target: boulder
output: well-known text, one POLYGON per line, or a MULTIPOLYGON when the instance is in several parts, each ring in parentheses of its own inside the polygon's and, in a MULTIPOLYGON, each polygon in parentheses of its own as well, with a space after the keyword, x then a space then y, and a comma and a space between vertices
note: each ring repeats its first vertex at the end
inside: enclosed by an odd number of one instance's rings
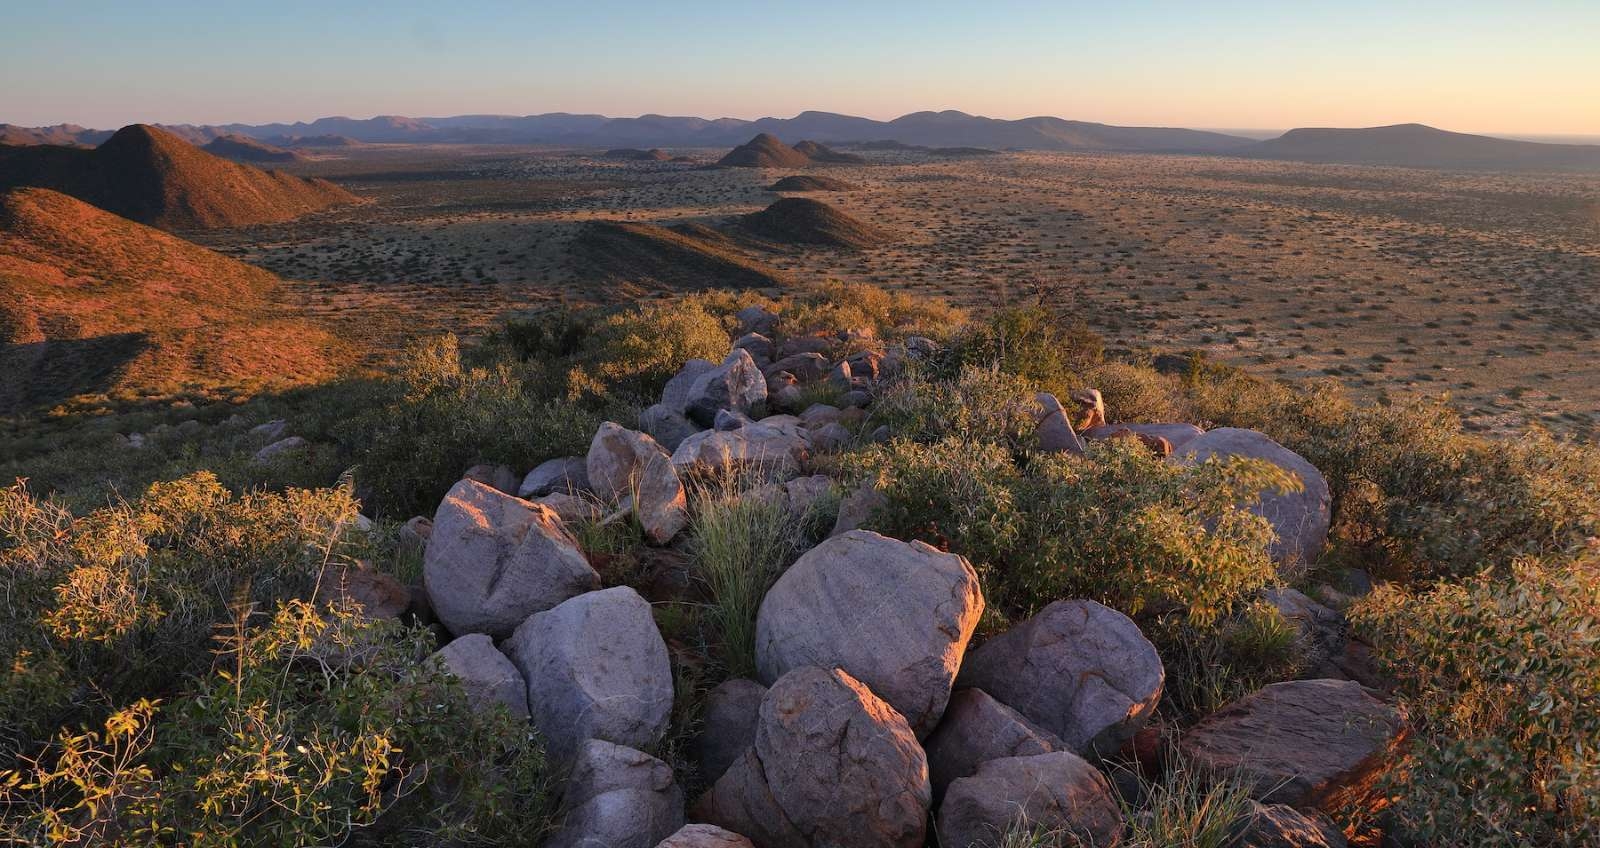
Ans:
POLYGON ((1275 683, 1243 698, 1204 719, 1180 738, 1178 748, 1193 766, 1210 774, 1235 776, 1250 786, 1252 797, 1264 803, 1333 810, 1369 790, 1371 777, 1382 767, 1403 733, 1403 722, 1394 709, 1369 694, 1356 682, 1321 679, 1275 683))
POLYGON ((1026 756, 995 759, 981 765, 975 774, 953 781, 945 795, 937 818, 940 848, 975 848, 1002 844, 1002 837, 1015 826, 1069 834, 1081 844, 1104 848, 1114 848, 1121 840, 1123 825, 1121 810, 1105 777, 1085 760, 1067 750, 1026 756))
POLYGON ((469 634, 453 640, 432 656, 444 665, 447 672, 459 679, 470 700, 480 708, 502 703, 515 717, 526 720, 529 714, 526 682, 513 663, 495 647, 492 639, 484 634, 469 634))
POLYGON ((687 418, 682 412, 673 410, 664 404, 655 404, 640 412, 639 421, 640 429, 649 435, 668 451, 675 450, 687 438, 700 431, 700 428, 687 418))
POLYGON ((940 799, 952 781, 974 774, 983 763, 1002 758, 1027 756, 1065 750, 1065 745, 1053 735, 979 689, 959 689, 952 695, 940 724, 925 742, 934 797, 940 799))
POLYGON ((712 825, 702 824, 690 824, 682 828, 657 845, 656 848, 754 848, 753 844, 743 836, 712 825))
POLYGON ((842 394, 839 398, 839 403, 848 408, 857 409, 863 409, 872 403, 872 393, 859 389, 853 389, 842 394))
POLYGON ((1319 603, 1294 588, 1278 587, 1262 591, 1262 598, 1276 609, 1282 617, 1296 628, 1300 647, 1305 656, 1306 665, 1320 676, 1344 676, 1327 673, 1325 666, 1343 653, 1347 640, 1346 622, 1342 614, 1319 603))
POLYGON ((833 366, 828 375, 829 384, 840 392, 846 392, 854 389, 853 375, 849 363, 844 360, 833 366))
POLYGON ((849 445, 853 438, 851 431, 839 423, 829 423, 812 432, 811 443, 817 453, 831 453, 836 452, 849 445))
POLYGON ((914 359, 926 359, 932 357, 940 349, 938 343, 926 336, 909 336, 903 341, 903 346, 908 355, 914 359))
POLYGON ((564 600, 599 587, 599 578, 552 509, 516 498, 473 480, 461 480, 448 492, 434 516, 432 533, 424 559, 424 584, 435 614, 453 634, 484 633, 502 639, 532 613, 550 609, 564 600))
POLYGON ((685 440, 671 457, 671 464, 679 474, 719 472, 731 469, 755 466, 785 471, 798 470, 809 454, 809 439, 763 422, 756 422, 736 430, 709 430, 698 433, 685 440))
MULTIPOLYGON (((299 436, 290 436, 267 445, 258 450, 252 457, 252 462, 258 465, 267 464, 273 461, 278 457, 290 452, 300 450, 306 447, 308 443, 305 439, 299 436)), ((142 440, 138 445, 142 447, 142 440)))
POLYGON ((907 543, 864 530, 853 530, 825 541, 800 557, 776 582, 759 607, 756 626, 756 660, 760 678, 769 683, 800 667, 842 668, 899 711, 920 738, 933 730, 944 710, 968 643, 985 606, 974 569, 964 557, 940 551, 922 542, 907 543))
POLYGON ((1164 670, 1156 650, 1127 616, 1091 600, 1073 600, 1053 602, 1032 618, 970 652, 956 685, 980 688, 1056 736, 1075 752, 1108 755, 1115 752, 1143 726, 1159 702, 1164 683, 1164 670))
POLYGON ((780 357, 787 357, 808 354, 822 354, 828 351, 833 345, 833 341, 822 335, 789 336, 779 346, 778 352, 780 357))
POLYGON ((359 605, 363 616, 372 620, 394 619, 405 613, 412 604, 411 590, 391 575, 365 568, 348 567, 333 569, 327 574, 315 593, 317 603, 353 603, 359 605))
POLYGON ((545 848, 652 848, 684 825, 684 798, 667 763, 635 749, 592 738, 581 744, 561 803, 565 814, 561 828, 544 843, 545 848))
POLYGON ((1074 430, 1065 411, 1055 411, 1044 415, 1036 425, 1035 434, 1038 449, 1045 452, 1066 452, 1076 454, 1084 454, 1084 446, 1074 430))
POLYGON ((745 679, 731 679, 717 686, 708 694, 702 728, 696 747, 701 778, 708 784, 715 782, 754 743, 761 703, 767 691, 766 687, 754 681, 745 679))
POLYGON ((797 519, 806 516, 823 498, 831 493, 833 486, 833 480, 825 475, 814 475, 806 477, 800 477, 781 483, 769 483, 751 490, 747 497, 773 502, 797 519))
POLYGON ((837 407, 827 404, 817 403, 812 405, 798 415, 803 426, 809 429, 817 429, 827 424, 840 422, 841 410, 837 407))
POLYGON ((519 481, 515 473, 508 465, 480 464, 471 467, 464 472, 463 479, 473 480, 495 489, 506 494, 515 496, 519 487, 519 481))
POLYGON ((749 416, 739 412, 725 409, 717 411, 713 424, 713 429, 721 431, 736 430, 754 422, 749 416))
POLYGON ((742 333, 758 333, 769 336, 777 327, 779 316, 762 307, 753 305, 742 308, 734 314, 742 333))
POLYGON ((561 493, 557 492, 537 498, 532 502, 543 505, 553 510, 562 521, 568 524, 586 521, 594 521, 599 519, 603 511, 599 503, 584 495, 561 493))
POLYGON ((1251 506, 1251 511, 1268 519, 1278 536, 1269 551, 1280 565, 1306 566, 1312 563, 1326 545, 1331 514, 1331 492, 1323 475, 1305 459, 1257 431, 1234 428, 1217 428, 1190 441, 1174 454, 1173 460, 1192 465, 1200 463, 1211 457, 1246 457, 1266 460, 1297 476, 1304 486, 1303 491, 1279 494, 1272 492, 1263 493, 1260 502, 1251 506))
POLYGON ((885 355, 881 352, 874 350, 863 350, 852 355, 846 359, 851 375, 856 378, 861 378, 874 383, 883 376, 885 355))
POLYGON ((802 384, 811 383, 826 377, 832 368, 832 364, 820 353, 809 352, 787 355, 768 366, 763 372, 768 375, 775 375, 781 372, 786 372, 792 375, 802 384))
POLYGON ((402 551, 413 552, 420 556, 424 553, 432 533, 432 520, 424 516, 414 516, 409 519, 397 530, 396 543, 398 549, 402 551))
POLYGON ((690 420, 703 427, 711 427, 718 410, 726 409, 747 413, 766 402, 767 388, 765 377, 748 352, 742 349, 734 349, 722 364, 701 374, 688 389, 684 413, 690 420))
POLYGON ((503 647, 527 681, 529 707, 533 724, 545 739, 549 755, 559 763, 570 760, 585 739, 600 739, 631 747, 648 748, 662 740, 673 701, 673 681, 666 647, 652 616, 650 605, 630 587, 616 587, 582 594, 544 612, 533 614, 518 627, 503 647))
POLYGON ((254 436, 265 442, 273 442, 282 439, 288 428, 288 422, 283 419, 274 419, 252 427, 249 431, 250 435, 254 436))
POLYGON ((1093 440, 1112 438, 1121 431, 1131 431, 1135 436, 1165 439, 1174 451, 1178 451, 1198 437, 1204 435, 1205 431, 1195 425, 1184 423, 1131 423, 1127 424, 1107 425, 1087 429, 1080 434, 1084 439, 1093 440))
POLYGON ((1035 396, 1036 409, 1035 414, 1036 421, 1041 421, 1052 414, 1066 411, 1059 400, 1052 394, 1048 392, 1038 392, 1035 396))
POLYGON ((599 428, 591 444, 586 463, 590 484, 596 495, 606 500, 629 499, 630 506, 649 540, 657 544, 666 544, 688 523, 687 496, 669 454, 647 434, 628 430, 612 422, 605 422, 599 428))
POLYGON ((733 349, 742 349, 748 352, 752 358, 758 365, 768 364, 772 361, 775 350, 775 346, 770 338, 760 333, 751 332, 742 336, 733 343, 733 349))
POLYGON ((1348 843, 1343 834, 1321 815, 1308 815, 1285 805, 1265 805, 1249 800, 1247 812, 1231 826, 1226 837, 1228 848, 1347 848, 1348 843))
POLYGON ((1075 407, 1070 413, 1074 430, 1081 431, 1105 425, 1107 420, 1101 393, 1095 389, 1072 390, 1069 397, 1075 407))
POLYGON ((770 402, 775 408, 792 410, 802 403, 804 398, 804 393, 798 385, 794 384, 784 385, 769 395, 770 402))
POLYGON ((875 488, 870 480, 861 484, 855 491, 844 497, 841 501, 835 524, 829 537, 838 536, 861 527, 866 524, 875 510, 887 504, 887 497, 875 488))
POLYGON ((561 457, 548 460, 538 465, 525 476, 516 491, 517 496, 526 499, 536 498, 555 493, 576 494, 588 490, 587 463, 585 457, 561 457))
POLYGON ((764 848, 808 848, 813 845, 840 848, 922 848, 931 798, 925 756, 904 718, 859 681, 839 669, 808 667, 790 672, 775 683, 762 701, 754 743, 694 806, 694 818, 740 833, 764 848))
POLYGON ((687 407, 690 389, 699 377, 717 367, 716 363, 703 359, 695 358, 686 361, 677 374, 670 378, 664 386, 660 404, 668 410, 682 414, 687 407))

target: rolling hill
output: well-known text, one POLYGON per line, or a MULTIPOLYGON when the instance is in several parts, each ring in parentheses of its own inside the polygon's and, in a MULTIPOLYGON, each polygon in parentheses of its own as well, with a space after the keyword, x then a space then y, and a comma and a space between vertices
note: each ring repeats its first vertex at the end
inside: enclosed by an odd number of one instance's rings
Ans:
POLYGON ((360 202, 355 196, 324 180, 309 180, 276 171, 265 171, 212 155, 163 130, 143 125, 130 125, 93 150, 55 146, 0 147, 0 190, 22 186, 49 188, 70 195, 126 218, 167 229, 209 229, 286 221, 328 207, 360 202))
POLYGON ((730 151, 717 164, 724 167, 779 168, 797 168, 811 164, 811 158, 804 153, 785 144, 776 137, 767 133, 762 133, 730 151))
POLYGON ((706 287, 769 288, 789 285, 784 274, 742 253, 717 231, 694 225, 675 228, 636 222, 592 221, 583 225, 571 248, 572 265, 600 281, 639 292, 655 289, 696 289, 706 287))
POLYGON ((859 249, 888 243, 894 240, 894 234, 880 227, 863 222, 829 205, 810 198, 790 197, 778 200, 762 211, 743 216, 738 222, 742 228, 762 239, 788 245, 814 245, 859 249))
POLYGON ((287 162, 296 161, 302 158, 299 154, 249 137, 231 134, 216 138, 201 147, 205 152, 234 161, 247 163, 268 162, 287 162))
POLYGON ((0 368, 8 377, 0 383, 0 412, 51 404, 79 395, 104 393, 161 396, 197 388, 239 390, 308 382, 329 377, 346 361, 341 343, 317 325, 284 314, 279 280, 272 274, 48 189, 20 188, 0 193, 0 368))
POLYGON ((813 175, 795 175, 782 178, 766 189, 772 192, 850 191, 858 189, 856 185, 845 181, 823 176, 813 175))
POLYGON ((1278 138, 1261 142, 1240 152, 1253 157, 1317 162, 1434 168, 1507 169, 1600 170, 1600 146, 1540 143, 1445 131, 1416 123, 1358 129, 1304 128, 1291 130, 1278 138))

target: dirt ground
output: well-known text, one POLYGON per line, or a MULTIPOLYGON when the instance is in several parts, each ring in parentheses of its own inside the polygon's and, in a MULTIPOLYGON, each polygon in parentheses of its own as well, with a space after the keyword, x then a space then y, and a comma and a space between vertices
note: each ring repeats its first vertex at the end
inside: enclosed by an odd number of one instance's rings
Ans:
MULTIPOLYGON (((905 153, 867 152, 871 164, 806 168, 855 183, 859 191, 810 195, 903 236, 895 245, 859 251, 800 250, 760 258, 799 279, 838 278, 906 289, 978 308, 1044 296, 1124 347, 1204 351, 1214 358, 1289 377, 1335 376, 1364 396, 1446 395, 1477 428, 1500 429, 1537 421, 1554 430, 1593 437, 1600 420, 1600 175, 1487 174, 1154 155, 1025 153, 955 160, 905 153)), ((686 151, 692 163, 605 161, 593 151, 398 146, 361 148, 289 168, 335 180, 373 202, 287 224, 192 237, 289 278, 312 313, 335 319, 378 350, 419 332, 482 330, 507 313, 559 301, 602 302, 615 298, 566 257, 578 224, 589 219, 711 223, 762 208, 777 198, 763 187, 796 171, 707 168, 723 151, 686 151)))

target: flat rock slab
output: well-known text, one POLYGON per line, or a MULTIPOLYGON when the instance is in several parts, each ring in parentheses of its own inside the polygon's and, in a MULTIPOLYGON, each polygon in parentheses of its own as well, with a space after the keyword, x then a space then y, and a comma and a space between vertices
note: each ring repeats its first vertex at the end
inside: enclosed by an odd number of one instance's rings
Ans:
POLYGON ((1364 792, 1372 775, 1382 767, 1403 734, 1403 720, 1393 708, 1369 694, 1356 682, 1322 679, 1277 683, 1266 687, 1214 713, 1189 730, 1179 741, 1179 751, 1196 767, 1217 775, 1238 775, 1251 786, 1251 796, 1262 803, 1331 810, 1364 792))

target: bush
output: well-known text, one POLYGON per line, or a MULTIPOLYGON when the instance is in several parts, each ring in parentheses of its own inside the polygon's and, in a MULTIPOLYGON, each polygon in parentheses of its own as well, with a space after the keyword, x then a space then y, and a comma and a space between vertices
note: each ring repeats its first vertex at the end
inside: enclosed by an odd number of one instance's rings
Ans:
POLYGON ((1374 644, 1383 669, 1394 677, 1415 738, 1387 778, 1396 800, 1390 811, 1400 828, 1421 843, 1478 846, 1519 844, 1588 846, 1600 825, 1600 676, 1600 557, 1592 552, 1576 559, 1522 559, 1504 573, 1483 573, 1460 584, 1440 583, 1416 594, 1393 586, 1382 587, 1353 608, 1353 622, 1374 644))
POLYGON ((143 698, 106 719, 103 732, 62 732, 52 745, 0 779, 0 797, 10 808, 4 836, 23 843, 137 845, 169 842, 199 846, 337 844, 357 830, 379 828, 411 844, 502 844, 507 838, 534 838, 549 825, 551 795, 541 750, 525 724, 500 707, 480 711, 469 702, 459 683, 441 670, 418 665, 432 645, 427 631, 367 620, 351 609, 315 607, 295 600, 280 608, 267 624, 251 629, 240 619, 233 634, 224 639, 216 671, 199 681, 197 691, 168 707, 143 698))
POLYGON ((1199 627, 1177 615, 1147 623, 1145 630, 1163 660, 1167 675, 1161 707, 1181 721, 1196 721, 1269 684, 1292 679, 1304 669, 1304 656, 1298 628, 1273 606, 1259 599, 1243 604, 1237 611, 1210 627, 1199 627))
POLYGON ((232 619, 232 607, 254 604, 270 607, 284 599, 306 595, 326 568, 354 563, 366 551, 364 538, 350 532, 357 508, 347 488, 233 495, 212 475, 203 472, 181 480, 153 485, 137 502, 114 504, 77 519, 53 504, 36 500, 17 485, 0 493, 0 594, 10 601, 0 610, 0 655, 12 658, 0 702, 0 726, 6 729, 0 757, 14 756, 63 724, 84 720, 91 711, 164 695, 210 661, 209 644, 217 626, 232 619))
POLYGON ((970 325, 955 339, 952 354, 954 365, 987 367, 1020 377, 1041 388, 1062 395, 1074 388, 1081 388, 1079 378, 1082 373, 1103 360, 1103 341, 1080 321, 1074 321, 1042 307, 1000 309, 983 322, 970 325))
POLYGON ((1093 598, 1131 615, 1180 610, 1196 625, 1207 626, 1276 576, 1266 549, 1272 537, 1270 524, 1243 508, 1265 490, 1291 488, 1293 479, 1273 465, 1255 460, 1210 461, 1193 468, 1163 462, 1139 445, 1113 441, 1094 445, 1087 456, 1035 455, 1023 470, 1014 466, 1008 452, 994 444, 947 439, 929 446, 903 440, 864 456, 861 463, 876 475, 889 504, 872 515, 872 526, 897 538, 917 538, 968 556, 978 570, 989 602, 1027 615, 1060 598, 1093 598))
POLYGON ((942 338, 964 322, 964 313, 936 299, 920 298, 901 292, 892 292, 871 285, 831 281, 786 298, 775 305, 780 315, 779 332, 785 335, 804 335, 816 332, 831 332, 868 329, 879 339, 897 339, 913 333, 942 338))
POLYGON ((953 380, 935 380, 924 374, 912 373, 884 388, 872 408, 870 428, 885 423, 896 436, 928 444, 946 438, 1001 445, 1020 450, 1031 443, 1036 422, 1036 407, 1032 385, 1018 377, 988 369, 969 366, 961 369, 953 380))
POLYGON ((1105 362, 1086 369, 1082 377, 1084 387, 1095 388, 1101 392, 1109 423, 1185 421, 1188 417, 1182 397, 1181 387, 1173 380, 1150 369, 1120 362, 1105 362))

